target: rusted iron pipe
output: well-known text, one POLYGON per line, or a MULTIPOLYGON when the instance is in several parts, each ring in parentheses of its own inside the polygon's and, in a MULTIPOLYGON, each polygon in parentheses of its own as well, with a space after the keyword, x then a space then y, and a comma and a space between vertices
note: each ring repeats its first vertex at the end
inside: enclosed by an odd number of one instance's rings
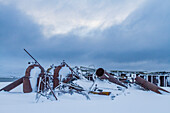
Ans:
POLYGON ((0 90, 0 91, 4 90, 5 91, 9 91, 13 89, 23 83, 23 79, 24 77, 21 78, 8 85, 1 89, 0 90))
MULTIPOLYGON (((29 79, 31 71, 34 67, 39 67, 41 71, 41 74, 40 72, 39 76, 44 74, 45 71, 43 67, 39 65, 35 64, 31 65, 26 69, 25 75, 23 79, 23 91, 24 93, 28 93, 32 92, 32 89, 31 84, 29 79)), ((37 79, 37 84, 39 82, 37 79)), ((43 87, 42 84, 41 87, 43 87)))
POLYGON ((23 91, 24 93, 28 93, 32 92, 32 89, 31 84, 29 78, 30 78, 30 74, 31 70, 35 67, 39 67, 41 70, 41 71, 40 75, 44 74, 44 68, 41 66, 36 64, 32 64, 34 65, 31 65, 26 69, 25 76, 19 79, 8 85, 0 90, 0 91, 4 90, 5 91, 9 91, 13 89, 22 83, 23 83, 23 91))
POLYGON ((144 88, 150 90, 159 94, 162 94, 159 90, 169 93, 170 93, 170 92, 159 87, 154 84, 153 84, 148 81, 147 81, 144 79, 140 77, 136 76, 135 80, 137 81, 135 82, 144 88))
POLYGON ((101 79, 106 79, 110 81, 111 82, 124 87, 127 88, 129 88, 123 84, 123 83, 119 81, 115 78, 112 76, 102 68, 100 68, 96 70, 96 75, 101 79))

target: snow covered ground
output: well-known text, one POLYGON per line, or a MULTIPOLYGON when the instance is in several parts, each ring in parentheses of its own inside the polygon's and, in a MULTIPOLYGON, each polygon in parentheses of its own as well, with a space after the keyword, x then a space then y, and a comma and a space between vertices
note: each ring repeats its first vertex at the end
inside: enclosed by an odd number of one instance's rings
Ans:
MULTIPOLYGON (((160 95, 150 91, 145 91, 139 90, 132 88, 127 89, 123 93, 118 96, 117 96, 112 100, 110 96, 104 96, 91 94, 89 95, 91 99, 92 100, 88 100, 83 96, 79 94, 72 94, 74 95, 66 94, 59 97, 58 96, 58 101, 53 101, 45 99, 47 98, 41 97, 37 104, 35 98, 36 93, 30 93, 26 94, 22 93, 22 85, 19 85, 21 86, 9 92, 0 92, 0 113, 170 113, 170 94, 160 95)), ((8 84, 10 84, 6 82, 0 82, 0 88, 1 88, 8 84)), ((165 88, 169 91, 170 91, 170 88, 165 88)))

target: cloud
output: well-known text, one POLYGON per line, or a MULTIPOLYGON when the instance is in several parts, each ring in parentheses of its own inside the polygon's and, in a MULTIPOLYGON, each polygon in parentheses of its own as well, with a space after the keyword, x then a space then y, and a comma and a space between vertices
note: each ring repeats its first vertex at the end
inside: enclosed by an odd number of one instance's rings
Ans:
POLYGON ((170 36, 169 32, 170 26, 169 22, 170 16, 169 17, 170 12, 169 8, 170 2, 166 0, 163 2, 159 0, 132 2, 134 0, 128 1, 100 1, 86 1, 81 2, 77 1, 72 2, 62 1, 55 1, 45 2, 41 0, 35 1, 26 1, 16 0, 15 2, 11 1, 0 2, 1 3, 0 12, 0 39, 1 37, 0 46, 0 60, 5 65, 2 66, 8 73, 7 66, 14 70, 19 69, 25 70, 26 62, 32 60, 24 53, 23 48, 25 48, 44 66, 48 66, 53 63, 57 65, 63 60, 74 66, 75 65, 85 65, 87 66, 93 64, 97 67, 103 67, 107 69, 150 70, 169 70, 170 62, 170 46, 170 36), (116 17, 121 17, 120 21, 115 21, 116 17), (93 22, 99 20, 99 24, 92 24, 93 22), (64 33, 55 32, 59 30, 64 33), (79 21, 82 20, 83 24, 79 21), (13 67, 17 65, 19 67, 13 67))
POLYGON ((43 34, 47 37, 56 36, 54 35, 62 34, 66 34, 70 32, 73 32, 77 35, 82 36, 86 35, 91 31, 96 29, 99 30, 103 30, 114 25, 116 25, 122 23, 128 16, 131 13, 135 10, 142 4, 144 0, 128 0, 130 1, 124 0, 117 1, 115 0, 108 0, 104 1, 100 0, 95 0, 91 1, 91 0, 82 1, 76 0, 72 1, 68 0, 56 0, 48 1, 48 2, 44 0, 29 0, 25 1, 21 0, 9 0, 9 3, 15 3, 18 8, 25 13, 34 19, 35 22, 42 26, 43 34))
POLYGON ((107 44, 110 49, 106 50, 111 54, 106 56, 112 57, 114 62, 120 63, 137 62, 148 62, 148 65, 150 65, 150 69, 153 69, 159 67, 159 69, 165 69, 165 67, 169 70, 166 66, 160 65, 163 64, 168 64, 169 66, 170 61, 169 57, 170 53, 169 51, 170 49, 169 45, 170 39, 169 28, 170 30, 170 25, 168 21, 170 18, 170 12, 169 8, 170 2, 166 0, 162 3, 160 0, 152 1, 154 0, 147 2, 142 6, 129 15, 125 21, 119 25, 115 26, 110 27, 112 28, 107 29, 103 32, 102 33, 103 39, 107 39, 107 41, 104 41, 105 45, 107 44), (152 62, 152 67, 149 62, 152 62))
POLYGON ((13 72, 20 73, 17 75, 21 75, 21 69, 24 70, 24 62, 25 58, 23 50, 23 48, 25 48, 30 47, 28 48, 36 47, 32 45, 36 45, 38 41, 41 37, 42 36, 38 25, 31 20, 28 16, 24 14, 20 11, 13 5, 6 5, 0 4, 0 57, 1 67, 1 71, 0 76, 2 72, 3 74, 1 75, 9 75, 11 71, 13 72))

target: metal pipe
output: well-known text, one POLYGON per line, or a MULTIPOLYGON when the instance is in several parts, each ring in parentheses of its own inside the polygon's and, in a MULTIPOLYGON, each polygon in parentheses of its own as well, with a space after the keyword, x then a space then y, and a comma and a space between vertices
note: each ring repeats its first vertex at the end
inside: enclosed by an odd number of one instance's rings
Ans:
MULTIPOLYGON (((28 93, 32 92, 32 88, 31 86, 30 79, 29 81, 31 70, 35 67, 39 67, 41 70, 41 74, 40 72, 39 76, 43 75, 45 71, 43 67, 37 64, 32 64, 34 65, 31 65, 26 69, 25 76, 23 79, 23 91, 24 93, 28 93)), ((37 82, 37 84, 39 80, 38 78, 37 82)), ((42 85, 40 87, 44 87, 42 85)), ((42 89, 44 88, 40 88, 42 89)))
POLYGON ((0 90, 0 91, 4 90, 5 91, 9 91, 13 89, 23 83, 23 79, 24 77, 21 78, 8 85, 1 89, 0 90))
POLYGON ((98 68, 96 71, 96 75, 101 79, 106 79, 110 81, 111 82, 124 87, 127 88, 129 87, 126 86, 121 82, 112 76, 102 68, 98 68))
POLYGON ((159 87, 154 84, 150 83, 152 82, 147 81, 142 78, 137 76, 135 79, 137 84, 138 84, 144 88, 150 90, 159 94, 163 94, 160 92, 160 90, 165 92, 170 93, 170 92, 159 87))

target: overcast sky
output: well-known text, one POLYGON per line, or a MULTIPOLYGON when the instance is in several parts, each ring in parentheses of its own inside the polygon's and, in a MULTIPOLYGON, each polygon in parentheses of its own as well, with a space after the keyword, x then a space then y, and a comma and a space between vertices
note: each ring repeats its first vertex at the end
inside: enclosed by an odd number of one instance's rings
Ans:
POLYGON ((79 65, 77 66, 84 65, 84 66, 95 65, 95 67, 102 67, 106 69, 127 70, 165 71, 170 71, 170 6, 170 0, 100 0, 49 0, 51 1, 43 0, 0 0, 0 76, 17 75, 22 76, 27 66, 27 62, 32 60, 23 50, 23 48, 27 49, 43 66, 47 67, 51 64, 59 65, 64 60, 72 66, 79 65))

